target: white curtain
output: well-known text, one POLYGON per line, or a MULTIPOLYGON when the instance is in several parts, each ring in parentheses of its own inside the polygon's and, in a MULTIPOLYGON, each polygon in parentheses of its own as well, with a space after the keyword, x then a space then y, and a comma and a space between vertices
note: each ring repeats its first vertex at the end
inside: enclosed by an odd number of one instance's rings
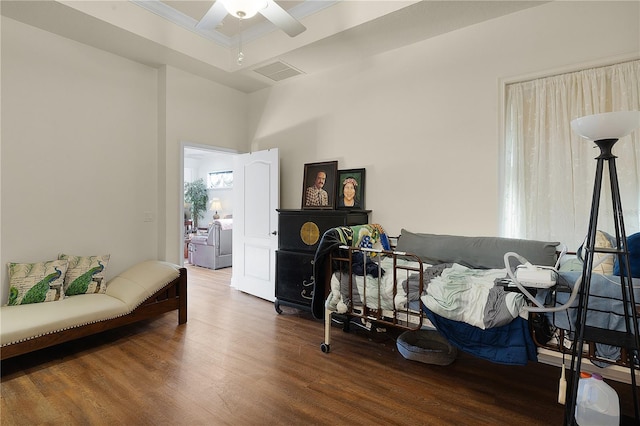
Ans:
MULTIPOLYGON (((613 111, 640 110, 640 61, 632 61, 619 64, 507 85, 506 92, 504 179, 503 183, 504 195, 502 235, 510 237, 560 241, 574 251, 582 242, 587 232, 594 183, 596 160, 600 150, 591 142, 584 140, 571 131, 570 121, 581 116, 613 111)), ((640 128, 616 143, 612 151, 617 157, 616 162, 626 235, 640 231, 640 128)), ((603 184, 597 228, 614 235, 608 171, 605 164, 603 184)))

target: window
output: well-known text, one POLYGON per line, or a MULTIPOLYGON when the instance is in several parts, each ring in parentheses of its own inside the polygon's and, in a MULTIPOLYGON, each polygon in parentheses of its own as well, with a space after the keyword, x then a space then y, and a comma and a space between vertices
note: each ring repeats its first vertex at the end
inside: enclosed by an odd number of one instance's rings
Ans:
POLYGON ((218 172, 210 172, 208 175, 208 189, 227 189, 233 187, 233 171, 220 171, 218 172))
MULTIPOLYGON (((571 131, 570 122, 577 117, 611 111, 640 110, 640 61, 636 60, 619 64, 506 85, 504 172, 503 190, 504 194, 502 234, 509 237, 562 241, 572 250, 579 246, 587 233, 596 163, 594 159, 599 152, 593 143, 580 138, 571 131)), ((630 135, 620 140, 614 147, 626 231, 628 235, 640 231, 640 131, 635 131, 630 135)), ((598 228, 614 234, 608 179, 603 181, 598 228)))

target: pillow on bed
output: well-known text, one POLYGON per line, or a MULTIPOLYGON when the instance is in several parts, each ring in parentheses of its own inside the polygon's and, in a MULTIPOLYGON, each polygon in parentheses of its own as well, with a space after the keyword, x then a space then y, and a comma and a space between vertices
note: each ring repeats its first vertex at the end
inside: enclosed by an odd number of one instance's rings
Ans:
MULTIPOLYGON (((593 272, 608 275, 612 275, 614 270, 614 256, 607 254, 596 252, 593 257, 593 264, 597 265, 592 268, 593 272)), ((615 238, 609 234, 600 230, 597 230, 595 240, 595 248, 611 248, 615 246, 615 238)), ((586 242, 586 237, 585 242, 578 248, 577 253, 578 258, 584 263, 584 246, 586 242)))
MULTIPOLYGON (((631 276, 635 278, 640 278, 640 232, 627 237, 627 248, 629 252, 630 267, 631 271, 631 276)), ((615 265, 613 272, 614 275, 620 275, 621 269, 619 264, 616 260, 615 265)), ((623 273, 625 270, 624 265, 622 269, 623 273)))
POLYGON ((583 261, 579 259, 576 257, 572 257, 560 264, 559 270, 560 272, 581 271, 583 270, 583 261))
POLYGON ((438 264, 455 262, 471 268, 504 268, 504 253, 509 252, 514 252, 524 257, 533 264, 552 266, 556 263, 556 247, 561 243, 496 237, 475 237, 414 233, 402 228, 396 250, 415 254, 421 258, 423 262, 434 265, 438 264))

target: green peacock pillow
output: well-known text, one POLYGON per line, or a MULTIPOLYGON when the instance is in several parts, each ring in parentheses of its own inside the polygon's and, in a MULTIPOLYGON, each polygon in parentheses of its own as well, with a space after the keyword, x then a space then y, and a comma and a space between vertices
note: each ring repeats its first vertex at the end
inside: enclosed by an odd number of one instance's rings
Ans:
POLYGON ((75 256, 64 254, 60 254, 58 258, 68 260, 69 265, 64 282, 64 292, 65 296, 71 296, 80 294, 95 293, 105 293, 107 285, 105 278, 105 271, 111 255, 93 256, 75 256))
POLYGON ((9 296, 7 305, 15 305, 46 302, 59 300, 64 298, 64 290, 63 285, 69 262, 65 259, 34 263, 8 263, 9 287, 9 296))

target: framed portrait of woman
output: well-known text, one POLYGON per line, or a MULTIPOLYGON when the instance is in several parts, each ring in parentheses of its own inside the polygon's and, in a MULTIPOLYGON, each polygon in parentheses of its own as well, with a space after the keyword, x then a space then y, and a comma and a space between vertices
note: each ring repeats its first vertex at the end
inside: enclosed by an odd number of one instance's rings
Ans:
POLYGON ((333 210, 335 203, 336 175, 337 169, 337 161, 328 161, 330 162, 312 163, 304 164, 304 172, 302 198, 302 209, 324 209, 333 210))
POLYGON ((352 169, 338 170, 337 176, 336 199, 336 209, 350 209, 363 210, 365 207, 365 171, 364 167, 359 169, 352 169))

